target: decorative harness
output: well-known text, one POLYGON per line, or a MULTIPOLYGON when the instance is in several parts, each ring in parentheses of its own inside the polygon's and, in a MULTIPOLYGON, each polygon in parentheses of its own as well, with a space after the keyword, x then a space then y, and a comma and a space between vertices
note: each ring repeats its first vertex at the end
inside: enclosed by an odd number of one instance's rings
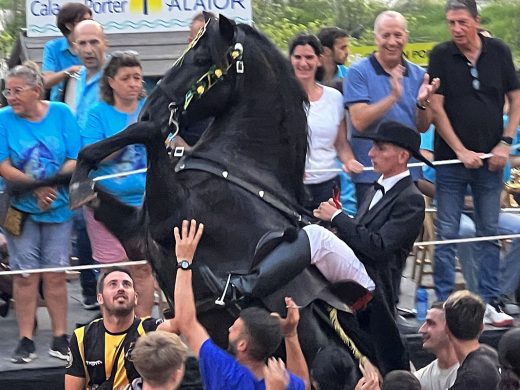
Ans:
MULTIPOLYGON (((236 67, 237 76, 244 73, 243 53, 243 46, 239 41, 244 35, 243 31, 237 30, 237 38, 235 44, 229 47, 225 55, 223 68, 213 65, 189 88, 184 97, 184 103, 182 112, 178 112, 180 106, 177 102, 173 101, 169 103, 168 107, 170 114, 168 125, 172 129, 166 140, 171 141, 178 134, 179 130, 178 118, 181 113, 186 111, 192 101, 200 99, 207 92, 216 84, 223 79, 234 64, 236 67)), ((210 20, 210 18, 199 31, 193 40, 173 65, 173 67, 180 65, 183 61, 186 54, 193 48, 194 48, 205 33, 210 20)), ((162 89, 166 92, 167 96, 169 95, 163 87, 162 89)))

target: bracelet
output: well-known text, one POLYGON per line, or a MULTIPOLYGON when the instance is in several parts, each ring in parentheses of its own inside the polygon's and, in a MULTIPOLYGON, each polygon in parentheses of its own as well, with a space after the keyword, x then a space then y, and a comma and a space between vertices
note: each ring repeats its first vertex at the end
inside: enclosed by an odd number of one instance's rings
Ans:
POLYGON ((499 144, 505 145, 510 147, 513 145, 503 140, 501 140, 500 139, 499 144))
POLYGON ((65 70, 64 69, 64 74, 68 77, 70 77, 68 78, 72 77, 72 75, 69 71, 65 70))
MULTIPOLYGON (((426 105, 422 105, 418 102, 420 101, 416 101, 416 107, 421 110, 426 110, 427 106, 426 105)), ((425 101, 428 103, 429 103, 429 101, 425 101)))

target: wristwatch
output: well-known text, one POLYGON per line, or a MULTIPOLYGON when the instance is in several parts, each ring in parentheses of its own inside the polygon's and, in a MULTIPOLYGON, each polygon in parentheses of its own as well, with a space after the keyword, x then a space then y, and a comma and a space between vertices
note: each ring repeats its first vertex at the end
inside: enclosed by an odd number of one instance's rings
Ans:
POLYGON ((181 260, 177 262, 177 269, 186 270, 191 270, 192 268, 192 264, 187 260, 181 260))
POLYGON ((513 140, 512 137, 504 136, 502 136, 500 142, 506 144, 510 146, 513 144, 513 140))

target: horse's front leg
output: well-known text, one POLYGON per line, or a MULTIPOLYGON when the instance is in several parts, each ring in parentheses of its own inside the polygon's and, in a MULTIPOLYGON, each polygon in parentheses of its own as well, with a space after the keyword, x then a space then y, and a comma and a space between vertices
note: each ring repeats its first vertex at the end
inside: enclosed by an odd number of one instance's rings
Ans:
POLYGON ((96 167, 98 163, 111 154, 129 145, 136 144, 142 144, 147 145, 153 137, 161 137, 160 132, 152 122, 138 122, 131 125, 123 131, 113 136, 95 143, 84 148, 79 152, 75 170, 72 176, 69 189, 69 202, 71 209, 78 208, 96 198, 96 194, 94 186, 94 181, 88 177, 90 171, 96 167))

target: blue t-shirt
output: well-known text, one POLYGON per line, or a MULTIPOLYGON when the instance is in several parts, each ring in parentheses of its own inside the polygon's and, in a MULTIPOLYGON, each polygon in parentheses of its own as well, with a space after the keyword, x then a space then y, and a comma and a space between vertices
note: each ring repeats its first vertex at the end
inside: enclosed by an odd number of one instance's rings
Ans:
POLYGON ((337 65, 337 71, 335 77, 336 78, 343 79, 348 76, 349 68, 344 65, 337 65))
MULTIPOLYGON (((349 74, 344 80, 343 92, 344 96, 344 102, 347 107, 357 103, 366 103, 371 104, 376 103, 391 94, 390 76, 381 66, 374 55, 353 64, 349 69, 349 74)), ((404 59, 402 63, 405 68, 405 73, 403 79, 403 92, 398 102, 379 120, 371 124, 365 129, 363 133, 372 133, 381 122, 394 120, 416 130, 416 98, 424 77, 424 69, 404 59)), ((351 144, 354 155, 359 162, 366 166, 371 166, 371 161, 367 154, 374 143, 370 140, 351 137, 351 144)), ((381 175, 375 172, 366 171, 352 176, 355 183, 373 183, 381 175)), ((421 177, 421 169, 415 168, 410 170, 414 181, 421 177)), ((354 136, 362 134, 353 125, 349 116, 349 128, 354 136)), ((418 161, 411 158, 410 162, 418 161)))
POLYGON ((86 125, 89 111, 94 105, 100 101, 100 80, 104 71, 102 69, 88 80, 87 79, 87 71, 85 67, 82 67, 79 73, 79 78, 76 87, 76 114, 78 125, 83 129, 86 125))
MULTIPOLYGON (((87 122, 85 128, 81 130, 82 145, 85 146, 107 138, 118 133, 123 130, 129 125, 137 121, 138 116, 144 104, 144 100, 140 100, 134 113, 127 113, 121 112, 105 102, 100 102, 93 106, 89 113, 87 122)), ((140 173, 127 176, 99 181, 99 185, 105 190, 117 198, 124 203, 133 206, 140 206, 142 203, 145 189, 146 179, 146 173, 140 173)), ((97 170, 91 173, 91 177, 123 172, 144 168, 147 166, 146 151, 145 146, 136 144, 128 146, 116 153, 115 157, 108 161, 99 163, 97 170)))
MULTIPOLYGON (((0 109, 0 162, 9 158, 13 166, 31 177, 38 180, 50 177, 57 174, 67 159, 76 159, 80 146, 80 137, 79 129, 73 114, 68 106, 60 102, 49 102, 48 112, 42 120, 38 122, 29 121, 16 115, 10 106, 0 109)), ((11 199, 12 205, 22 211, 29 213, 32 220, 36 222, 53 223, 60 223, 69 220, 72 214, 68 206, 68 188, 60 187, 57 198, 52 204, 49 210, 43 211, 38 207, 36 198, 32 193, 11 199)))
MULTIPOLYGON (((234 357, 214 344, 212 340, 208 339, 202 345, 199 354, 199 366, 204 389, 209 390, 265 390, 265 384, 264 380, 258 380, 249 369, 237 362, 234 357)), ((290 381, 287 390, 304 390, 304 382, 300 379, 290 372, 290 381)))
MULTIPOLYGON (((81 61, 79 57, 70 50, 68 42, 65 37, 55 39, 51 40, 46 43, 43 50, 42 72, 59 72, 72 66, 81 65, 81 61)), ((63 81, 51 87, 50 100, 55 101, 63 101, 63 95, 64 83, 63 81)))
MULTIPOLYGON (((433 153, 434 151, 434 139, 435 127, 432 123, 427 131, 421 134, 421 140, 420 149, 429 151, 433 153)), ((422 168, 424 178, 432 183, 435 183, 435 173, 436 175, 435 169, 425 164, 422 168)))

